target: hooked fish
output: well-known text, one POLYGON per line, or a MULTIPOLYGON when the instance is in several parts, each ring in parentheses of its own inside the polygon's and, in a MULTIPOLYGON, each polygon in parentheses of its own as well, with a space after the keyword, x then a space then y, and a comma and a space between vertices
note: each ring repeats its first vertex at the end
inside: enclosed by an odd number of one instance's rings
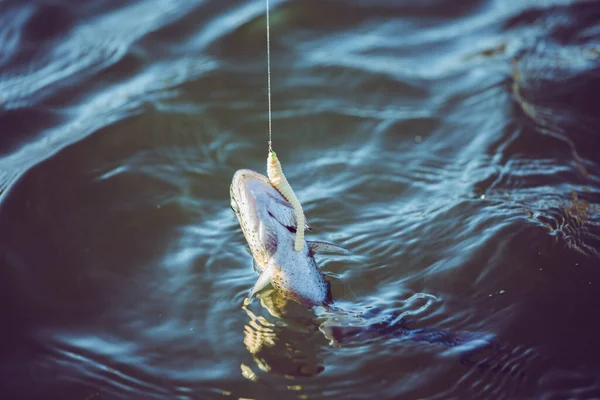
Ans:
MULTIPOLYGON (((278 190, 273 187, 266 176, 252 170, 242 169, 235 172, 230 189, 231 206, 237 217, 255 262, 255 269, 261 274, 250 292, 250 298, 271 285, 284 297, 309 307, 316 306, 329 306, 332 302, 330 283, 324 277, 314 259, 314 254, 345 252, 343 248, 334 244, 320 241, 306 241, 301 251, 294 251, 297 223, 297 218, 292 206, 278 190)), ((306 229, 311 230, 307 224, 306 229)))

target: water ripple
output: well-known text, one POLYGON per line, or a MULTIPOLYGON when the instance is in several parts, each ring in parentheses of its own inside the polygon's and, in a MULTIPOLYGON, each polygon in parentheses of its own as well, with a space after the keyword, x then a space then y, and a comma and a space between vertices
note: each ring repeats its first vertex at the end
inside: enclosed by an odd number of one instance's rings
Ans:
POLYGON ((248 306, 241 306, 257 277, 234 214, 228 208, 229 185, 236 168, 251 168, 264 173, 267 137, 263 3, 152 0, 129 3, 109 0, 74 5, 63 1, 0 3, 0 122, 6 134, 0 139, 0 215, 5 227, 0 233, 2 311, 8 327, 1 332, 0 348, 6 356, 0 365, 5 397, 46 398, 48 393, 70 398, 427 398, 598 398, 597 315, 600 247, 598 136, 599 9, 595 1, 539 0, 516 2, 427 0, 422 2, 274 1, 271 18, 274 147, 313 227, 306 238, 336 242, 349 249, 348 255, 316 257, 332 287, 336 308, 308 310, 267 292, 248 306))

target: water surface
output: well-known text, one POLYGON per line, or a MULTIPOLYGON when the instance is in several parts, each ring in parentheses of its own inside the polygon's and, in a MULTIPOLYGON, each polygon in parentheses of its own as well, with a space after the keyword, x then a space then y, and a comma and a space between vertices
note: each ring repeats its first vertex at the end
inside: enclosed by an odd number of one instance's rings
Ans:
POLYGON ((236 219, 229 207, 229 183, 240 167, 265 172, 267 129, 264 2, 260 1, 40 1, 0 2, 0 221, 0 260, 3 326, 0 341, 0 391, 6 399, 388 398, 393 399, 505 398, 580 399, 600 398, 600 294, 600 133, 600 4, 595 1, 448 1, 273 1, 271 21, 274 147, 314 229, 309 237, 336 242, 350 250, 349 256, 319 257, 336 299, 350 310, 376 309, 412 320, 409 328, 476 333, 497 338, 504 351, 487 369, 461 363, 460 352, 441 344, 418 341, 409 335, 382 335, 333 346, 318 328, 332 316, 291 305, 278 317, 256 301, 244 309, 241 304, 257 277, 236 219))

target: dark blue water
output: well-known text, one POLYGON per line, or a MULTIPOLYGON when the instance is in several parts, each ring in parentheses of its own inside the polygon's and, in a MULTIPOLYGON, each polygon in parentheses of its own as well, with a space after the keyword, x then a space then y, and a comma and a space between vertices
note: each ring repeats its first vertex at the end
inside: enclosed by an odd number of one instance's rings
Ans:
MULTIPOLYGON (((406 334, 371 335, 336 344, 323 334, 323 327, 337 317, 278 302, 277 296, 242 309, 242 302, 257 277, 236 219, 229 207, 229 183, 240 167, 265 172, 267 151, 265 21, 263 1, 169 0, 121 1, 0 1, 0 312, 0 397, 4 399, 317 399, 321 398, 442 399, 600 399, 600 2, 567 0, 273 1, 271 21, 274 147, 314 229, 309 237, 337 242, 350 250, 350 255, 319 258, 338 302, 353 310, 381 310, 373 318, 393 315, 406 321, 406 334), (419 330, 461 335, 467 332, 495 338, 503 349, 490 366, 465 364, 459 351, 435 341, 414 340, 419 330)), ((365 320, 348 314, 337 321, 343 329, 365 320)))

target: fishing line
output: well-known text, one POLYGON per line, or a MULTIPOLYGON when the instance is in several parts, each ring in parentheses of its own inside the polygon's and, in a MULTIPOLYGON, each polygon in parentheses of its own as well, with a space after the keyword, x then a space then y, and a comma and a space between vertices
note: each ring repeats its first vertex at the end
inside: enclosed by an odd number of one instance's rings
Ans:
POLYGON ((268 143, 269 149, 269 153, 273 152, 272 151, 272 117, 271 94, 271 66, 270 43, 270 23, 269 16, 270 12, 269 7, 269 0, 266 0, 266 31, 267 53, 267 81, 268 103, 268 129, 269 139, 268 143))
POLYGON ((305 218, 301 204, 287 180, 275 152, 272 150, 272 133, 271 88, 271 68, 270 45, 270 37, 269 0, 266 0, 266 30, 267 36, 266 40, 267 48, 267 83, 268 105, 268 126, 269 142, 268 140, 269 152, 267 162, 267 174, 270 182, 283 196, 292 206, 296 215, 297 222, 294 249, 298 252, 302 250, 304 246, 304 240, 305 218))

